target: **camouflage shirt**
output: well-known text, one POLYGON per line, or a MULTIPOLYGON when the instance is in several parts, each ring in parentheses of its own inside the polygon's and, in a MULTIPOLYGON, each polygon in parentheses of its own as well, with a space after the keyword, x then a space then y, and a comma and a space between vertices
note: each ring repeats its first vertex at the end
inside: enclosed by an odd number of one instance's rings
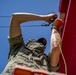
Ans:
POLYGON ((31 40, 26 44, 25 45, 22 37, 22 35, 20 35, 14 38, 10 38, 12 39, 9 38, 10 48, 9 57, 8 56, 9 61, 5 69, 2 74, 3 75, 12 75, 13 72, 16 65, 26 66, 31 68, 34 69, 39 69, 48 71, 52 72, 50 71, 56 71, 59 67, 59 63, 56 67, 52 67, 49 63, 49 60, 47 55, 43 53, 37 53, 36 50, 43 47, 44 46, 40 43, 38 43, 34 40, 31 40))

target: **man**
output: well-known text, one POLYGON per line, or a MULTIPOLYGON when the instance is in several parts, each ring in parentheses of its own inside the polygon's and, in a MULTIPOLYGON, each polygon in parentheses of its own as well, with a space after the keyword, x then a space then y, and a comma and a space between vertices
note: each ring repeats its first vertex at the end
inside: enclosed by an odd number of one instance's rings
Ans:
POLYGON ((51 47, 48 57, 45 53, 44 55, 44 50, 46 46, 47 42, 45 38, 40 38, 37 40, 28 40, 30 41, 25 44, 24 43, 22 36, 21 27, 20 29, 20 24, 24 22, 38 20, 42 20, 48 22, 50 22, 50 19, 55 18, 57 18, 57 16, 56 14, 43 15, 39 15, 30 13, 14 13, 11 18, 10 28, 9 35, 10 50, 9 55, 9 61, 5 69, 2 74, 3 75, 12 75, 15 67, 17 65, 26 66, 32 69, 38 69, 48 71, 56 71, 59 67, 59 60, 60 52, 59 43, 61 47, 61 45, 62 41, 61 43, 61 38, 59 33, 59 29, 63 23, 62 24, 62 20, 58 19, 55 20, 54 22, 51 31, 52 29, 51 43, 51 47), (59 22, 60 20, 61 24, 59 22))

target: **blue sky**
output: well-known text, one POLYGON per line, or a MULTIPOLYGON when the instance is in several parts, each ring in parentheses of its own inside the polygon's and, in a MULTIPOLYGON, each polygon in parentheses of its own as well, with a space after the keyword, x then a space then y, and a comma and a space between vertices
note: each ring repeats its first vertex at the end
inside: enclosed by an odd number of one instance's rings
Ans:
MULTIPOLYGON (((42 14, 44 15, 49 14, 53 12, 54 12, 59 15, 58 9, 59 5, 59 0, 0 0, 0 74, 4 69, 5 67, 8 62, 9 45, 8 39, 7 38, 9 34, 10 18, 12 17, 9 17, 13 14, 11 13, 20 12, 28 12, 42 15, 42 14)), ((47 23, 43 21, 33 21, 31 22, 27 22, 20 25, 23 26, 29 26, 30 27, 26 27, 21 27, 23 36, 25 43, 29 40, 27 39, 34 38, 32 39, 37 39, 41 37, 43 37, 47 39, 47 44, 46 48, 47 47, 45 51, 45 52, 47 55, 50 49, 50 42, 51 30, 51 26, 45 27, 40 26, 36 27, 34 26, 35 27, 31 27, 30 26, 34 25, 41 25, 43 23, 47 23)))

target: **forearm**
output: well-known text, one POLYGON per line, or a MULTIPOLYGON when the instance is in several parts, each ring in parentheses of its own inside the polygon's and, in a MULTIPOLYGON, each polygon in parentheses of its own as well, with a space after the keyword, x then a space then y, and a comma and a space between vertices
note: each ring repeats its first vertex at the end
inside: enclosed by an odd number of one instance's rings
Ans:
POLYGON ((51 48, 49 56, 50 60, 50 65, 53 66, 57 66, 57 65, 59 62, 60 55, 60 51, 59 44, 61 47, 61 39, 60 35, 57 30, 53 29, 52 30, 51 43, 51 48))
POLYGON ((55 47, 52 51, 52 53, 51 51, 49 55, 50 57, 50 65, 54 67, 56 67, 58 65, 60 56, 60 52, 58 47, 55 47))
POLYGON ((40 15, 29 13, 13 13, 13 15, 12 15, 15 20, 19 23, 21 23, 29 21, 41 20, 45 20, 43 19, 47 16, 41 15, 40 15))

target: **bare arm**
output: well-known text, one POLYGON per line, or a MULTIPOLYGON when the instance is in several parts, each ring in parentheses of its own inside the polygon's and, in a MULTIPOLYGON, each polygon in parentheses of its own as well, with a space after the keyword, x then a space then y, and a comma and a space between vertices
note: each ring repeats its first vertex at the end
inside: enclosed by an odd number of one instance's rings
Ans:
POLYGON ((57 17, 57 15, 55 14, 44 15, 40 15, 29 13, 14 13, 11 18, 10 26, 10 30, 9 34, 10 38, 15 37, 21 34, 21 31, 20 24, 24 22, 38 20, 42 20, 48 22, 50 21, 48 20, 54 17, 57 17))
POLYGON ((59 62, 60 54, 60 52, 59 43, 61 47, 61 41, 62 43, 61 38, 59 33, 56 29, 52 29, 52 34, 50 40, 51 40, 51 44, 49 45, 51 45, 50 56, 50 62, 51 66, 55 67, 55 65, 56 67, 59 62))
POLYGON ((62 46, 62 40, 61 40, 61 36, 59 32, 59 30, 58 31, 59 28, 58 25, 61 27, 63 25, 63 21, 61 19, 57 19, 53 22, 53 27, 55 26, 58 27, 58 29, 54 28, 52 29, 52 34, 50 39, 50 46, 51 46, 49 57, 50 56, 50 65, 54 67, 58 65, 59 62, 59 58, 60 58, 60 52, 62 52, 60 51, 60 48, 62 46), (59 21, 61 21, 61 23, 59 21), (61 26, 60 26, 61 25, 61 26))

